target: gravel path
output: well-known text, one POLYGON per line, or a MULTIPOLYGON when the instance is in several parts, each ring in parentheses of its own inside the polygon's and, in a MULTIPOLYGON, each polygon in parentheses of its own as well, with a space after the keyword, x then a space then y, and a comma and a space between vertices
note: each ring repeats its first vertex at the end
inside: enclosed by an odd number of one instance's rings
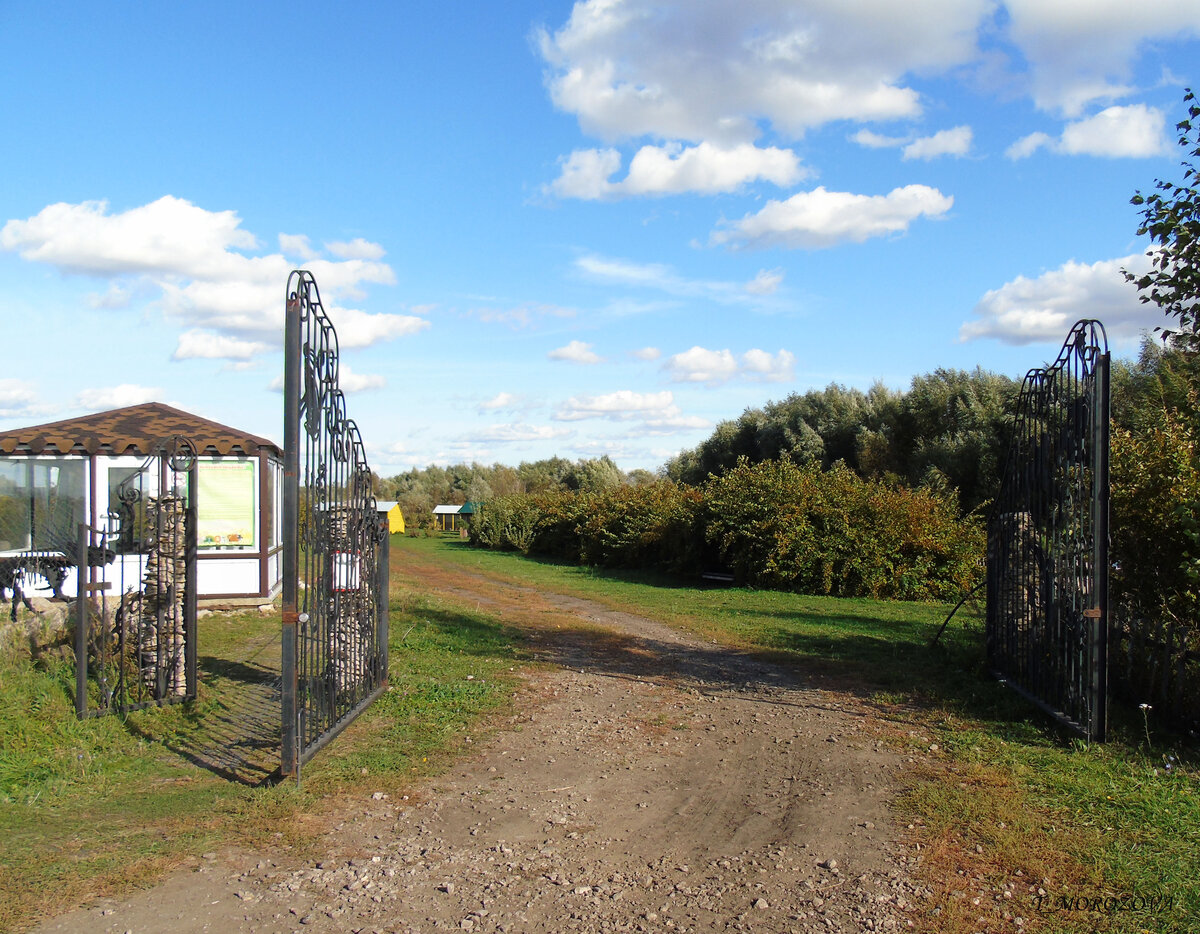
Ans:
POLYGON ((530 676, 511 720, 475 744, 475 754, 406 800, 370 795, 327 836, 324 858, 295 866, 253 853, 210 854, 198 869, 178 872, 159 887, 125 901, 98 903, 46 923, 37 932, 414 932, 892 931, 914 927, 914 907, 930 895, 909 877, 916 860, 888 815, 903 758, 882 740, 872 712, 851 694, 813 687, 783 668, 586 600, 543 594, 456 571, 430 582, 453 599, 468 598, 498 613, 540 613, 536 651, 562 667, 530 676))

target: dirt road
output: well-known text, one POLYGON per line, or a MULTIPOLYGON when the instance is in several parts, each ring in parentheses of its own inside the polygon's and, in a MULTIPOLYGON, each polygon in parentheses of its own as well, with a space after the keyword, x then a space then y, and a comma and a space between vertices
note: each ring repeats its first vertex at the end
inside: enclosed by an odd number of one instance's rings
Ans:
POLYGON ((537 653, 561 667, 530 675, 511 721, 475 743, 475 755, 404 801, 370 795, 328 835, 324 858, 291 866, 249 853, 212 854, 199 869, 179 872, 157 888, 121 903, 98 903, 42 925, 37 932, 348 932, 889 931, 914 927, 927 894, 909 876, 916 859, 888 814, 906 762, 883 741, 871 710, 852 695, 807 684, 791 672, 644 619, 576 598, 544 594, 445 569, 427 583, 453 599, 469 599, 500 615, 539 615, 537 653))

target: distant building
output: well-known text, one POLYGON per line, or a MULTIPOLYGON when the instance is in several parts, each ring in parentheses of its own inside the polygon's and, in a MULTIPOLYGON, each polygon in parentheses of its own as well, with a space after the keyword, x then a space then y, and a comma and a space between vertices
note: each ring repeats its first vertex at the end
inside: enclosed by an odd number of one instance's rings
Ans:
POLYGON ((461 505, 438 505, 434 507, 433 512, 435 528, 442 531, 454 531, 465 529, 470 517, 475 513, 477 504, 469 502, 461 505))
POLYGON ((386 516, 388 527, 388 532, 392 534, 405 532, 405 523, 401 507, 397 502, 377 500, 377 510, 381 517, 386 516))

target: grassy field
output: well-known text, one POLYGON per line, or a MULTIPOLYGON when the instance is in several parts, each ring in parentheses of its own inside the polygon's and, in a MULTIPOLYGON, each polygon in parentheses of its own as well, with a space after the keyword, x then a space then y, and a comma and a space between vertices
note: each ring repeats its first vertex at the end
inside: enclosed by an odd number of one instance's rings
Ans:
POLYGON ((208 617, 200 623, 201 692, 198 702, 129 715, 77 721, 73 708, 73 663, 31 664, 27 655, 0 658, 0 932, 24 930, 36 917, 148 884, 174 867, 229 844, 295 853, 311 847, 340 801, 379 791, 397 794, 409 788, 415 779, 445 769, 467 732, 510 701, 521 659, 521 636, 491 618, 424 599, 400 586, 392 587, 391 690, 305 768, 303 784, 251 787, 197 763, 221 737, 240 701, 237 673, 248 656, 277 651, 280 619, 258 613, 208 617))
POLYGON ((774 592, 687 586, 669 579, 556 564, 471 548, 456 540, 406 539, 400 552, 415 561, 451 562, 479 573, 520 579, 546 589, 574 593, 623 610, 657 618, 716 641, 754 649, 791 662, 821 681, 843 685, 867 698, 892 727, 893 740, 913 753, 909 792, 900 804, 913 825, 913 838, 926 849, 925 866, 931 884, 942 893, 937 923, 944 932, 978 930, 974 898, 990 899, 1007 889, 1013 892, 1012 925, 1021 916, 1024 929, 1071 932, 1194 932, 1200 929, 1200 760, 1196 746, 1158 726, 1149 714, 1112 705, 1111 742, 1089 745, 1065 736, 1035 709, 988 677, 984 665, 983 628, 979 606, 958 613, 935 648, 929 646, 949 606, 808 597, 774 592), (1039 900, 1029 887, 1046 892, 1039 900))
POLYGON ((509 705, 523 659, 523 633, 484 613, 421 594, 422 567, 451 566, 580 596, 671 623, 716 641, 760 651, 797 666, 819 682, 857 693, 880 712, 890 740, 913 757, 901 806, 926 854, 925 873, 940 897, 937 931, 976 931, 973 899, 1005 885, 1014 889, 1013 916, 1026 919, 1025 930, 1186 932, 1197 931, 1200 903, 1196 855, 1200 850, 1200 784, 1196 751, 1136 711, 1114 710, 1114 741, 1089 747, 1063 737, 1038 714, 987 677, 982 668, 982 631, 978 613, 959 615, 933 650, 928 645, 948 609, 940 606, 802 597, 770 592, 681 586, 678 581, 564 566, 472 549, 450 538, 411 539, 393 536, 391 690, 305 769, 304 785, 250 787, 198 763, 197 755, 237 713, 239 670, 274 650, 279 618, 249 614, 211 617, 201 622, 202 697, 194 704, 116 718, 76 721, 71 704, 72 669, 65 663, 36 665, 21 657, 0 658, 0 931, 20 931, 39 915, 147 883, 171 868, 227 844, 302 852, 312 847, 341 800, 380 790, 395 794, 447 766, 467 736, 509 705), (1080 898, 1124 900, 1099 911, 1083 910, 1080 898), (1047 892, 1039 907, 1028 894, 1026 882, 1047 892), (1173 904, 1147 907, 1146 899, 1164 897, 1173 904))

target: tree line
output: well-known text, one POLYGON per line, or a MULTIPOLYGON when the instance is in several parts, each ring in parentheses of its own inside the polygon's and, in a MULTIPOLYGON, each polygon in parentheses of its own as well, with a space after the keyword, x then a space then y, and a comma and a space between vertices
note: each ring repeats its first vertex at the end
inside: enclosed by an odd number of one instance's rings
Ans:
POLYGON ((608 455, 597 458, 570 460, 557 456, 512 466, 498 463, 487 465, 477 463, 415 468, 389 478, 373 475, 373 491, 378 499, 399 502, 408 527, 421 529, 432 527, 432 509, 439 504, 455 505, 484 502, 497 497, 518 494, 537 494, 560 491, 599 490, 622 486, 636 486, 656 480, 656 474, 642 468, 624 472, 608 455))

